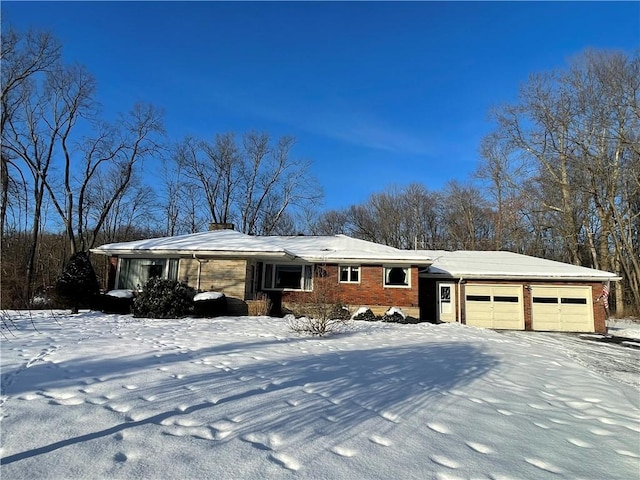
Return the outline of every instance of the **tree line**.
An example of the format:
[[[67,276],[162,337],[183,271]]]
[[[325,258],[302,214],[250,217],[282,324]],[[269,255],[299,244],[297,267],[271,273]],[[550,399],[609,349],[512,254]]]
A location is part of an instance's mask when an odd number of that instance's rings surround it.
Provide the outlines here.
[[[452,181],[441,191],[428,191],[423,185],[411,185],[374,194],[365,203],[342,210],[322,213],[316,225],[316,233],[341,232],[402,248],[506,250],[614,272],[623,278],[612,287],[617,314],[640,312],[640,56],[620,53],[589,50],[572,60],[566,71],[533,74],[522,84],[517,102],[497,107],[490,113],[496,128],[483,139],[479,148],[479,165],[472,178],[463,183]]]
[[[496,127],[479,145],[478,170],[466,181],[452,181],[436,192],[420,184],[393,186],[345,209],[321,211],[322,189],[310,173],[310,161],[296,157],[294,137],[275,138],[264,132],[214,132],[211,138],[168,139],[163,129],[163,110],[151,104],[136,103],[115,119],[106,118],[97,101],[97,81],[82,65],[64,63],[61,44],[49,32],[19,32],[9,27],[2,31],[1,168],[2,308],[29,306],[37,292],[52,286],[67,257],[104,243],[204,231],[210,222],[234,224],[239,231],[252,234],[345,234],[401,248],[439,249],[506,250],[617,272],[624,280],[615,284],[613,295],[618,312],[640,313],[640,110],[639,106],[640,57],[619,52],[587,51],[572,60],[564,71],[533,74],[522,86],[516,103],[498,106],[490,113]],[[156,172],[152,185],[143,174],[144,170]]]

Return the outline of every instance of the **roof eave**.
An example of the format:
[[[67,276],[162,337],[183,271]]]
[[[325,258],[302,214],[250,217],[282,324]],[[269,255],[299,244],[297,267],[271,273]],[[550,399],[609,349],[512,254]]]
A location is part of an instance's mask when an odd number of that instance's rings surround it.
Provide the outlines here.
[[[152,256],[209,257],[239,258],[256,257],[281,258],[292,259],[296,257],[285,251],[275,251],[271,252],[265,251],[254,251],[204,250],[157,249],[150,250],[146,249],[103,249],[97,248],[89,250],[94,254],[129,257],[145,255]]]
[[[496,280],[543,281],[620,281],[623,277],[615,276],[565,276],[548,276],[528,275],[484,275],[480,274],[448,273],[420,273],[423,278],[443,278],[473,280]]]
[[[395,265],[420,266],[427,267],[432,264],[432,260],[385,258],[369,258],[347,257],[332,257],[310,256],[297,256],[302,260],[312,263],[350,264],[377,265],[383,264],[388,265]]]

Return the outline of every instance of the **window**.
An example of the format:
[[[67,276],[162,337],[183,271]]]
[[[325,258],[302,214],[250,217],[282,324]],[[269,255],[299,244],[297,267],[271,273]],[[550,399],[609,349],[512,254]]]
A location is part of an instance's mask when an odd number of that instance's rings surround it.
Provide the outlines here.
[[[359,283],[360,279],[360,266],[339,266],[339,281],[342,283]]]
[[[312,290],[312,265],[278,264],[265,264],[264,289],[280,289],[303,290],[309,291]]]
[[[441,287],[440,285],[440,298],[441,302],[448,303],[450,303],[451,299],[451,287],[442,285]]]
[[[493,298],[494,302],[499,302],[518,303],[520,299],[516,296],[494,296]]]
[[[410,287],[410,269],[406,267],[384,267],[384,287]]]
[[[468,301],[483,302],[490,302],[492,298],[488,295],[466,295],[466,300]]]
[[[150,258],[121,258],[119,264],[119,270],[117,288],[121,289],[140,290],[150,278],[167,278],[173,280],[177,280],[178,276],[178,271],[179,259],[175,258],[171,259],[161,258],[156,259]]]
[[[550,297],[533,297],[533,303],[540,303],[553,304],[557,304],[558,302],[558,298]]]
[[[561,298],[561,303],[564,304],[581,304],[586,305],[587,303],[587,299],[582,297],[578,298]]]

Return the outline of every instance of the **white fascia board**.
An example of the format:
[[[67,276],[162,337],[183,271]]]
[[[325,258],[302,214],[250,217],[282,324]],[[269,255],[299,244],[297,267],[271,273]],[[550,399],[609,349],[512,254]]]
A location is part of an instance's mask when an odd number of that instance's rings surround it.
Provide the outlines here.
[[[414,266],[427,267],[431,265],[431,261],[429,260],[385,258],[368,258],[346,257],[323,257],[299,256],[300,259],[312,263],[343,264],[379,265],[399,265]]]
[[[525,281],[580,281],[584,282],[589,281],[620,281],[623,277],[615,276],[595,276],[591,277],[581,276],[560,276],[526,275],[504,275],[454,274],[445,272],[441,273],[421,273],[419,277],[426,278],[442,278],[453,279],[476,280],[502,280]]]
[[[164,249],[142,250],[120,249],[98,249],[90,249],[91,253],[123,257],[140,257],[144,256],[153,257],[185,257],[214,258],[218,257],[225,258],[253,258],[257,257],[278,258],[294,259],[295,257],[286,251],[272,252],[258,251],[254,252],[250,251],[225,251],[203,250],[184,250]]]

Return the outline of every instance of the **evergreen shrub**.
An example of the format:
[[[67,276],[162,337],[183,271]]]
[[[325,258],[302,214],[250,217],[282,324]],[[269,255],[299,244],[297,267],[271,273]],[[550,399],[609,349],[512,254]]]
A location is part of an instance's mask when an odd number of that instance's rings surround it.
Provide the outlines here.
[[[56,282],[56,293],[59,299],[67,306],[71,307],[73,313],[77,313],[80,308],[91,308],[99,292],[99,284],[95,272],[91,263],[87,252],[79,252],[72,255],[68,261]]]
[[[380,319],[368,308],[364,309],[361,309],[357,312],[356,313],[353,318],[354,320],[373,321],[377,321]]]
[[[193,313],[193,298],[196,293],[195,289],[183,283],[173,280],[155,278],[151,278],[144,286],[142,292],[135,298],[132,309],[134,317],[151,318],[181,318]]]

